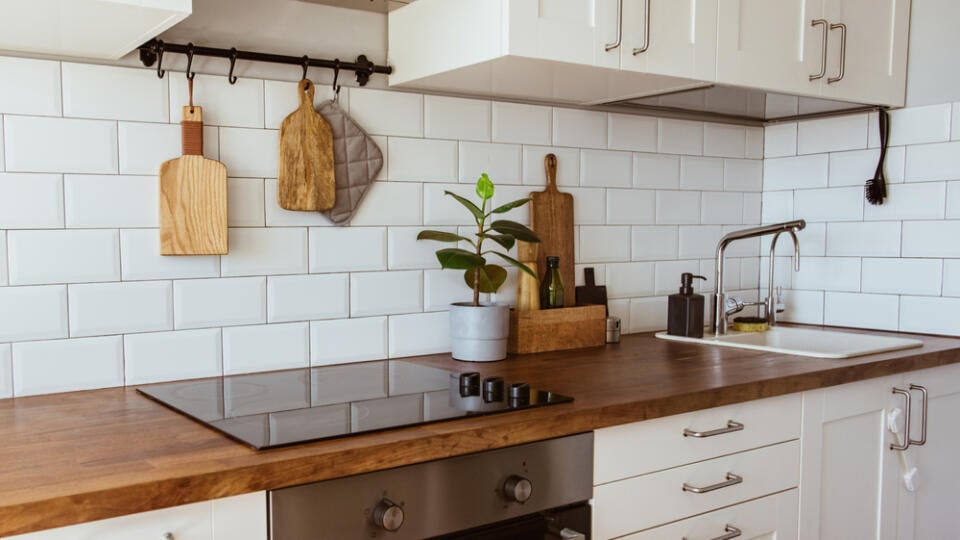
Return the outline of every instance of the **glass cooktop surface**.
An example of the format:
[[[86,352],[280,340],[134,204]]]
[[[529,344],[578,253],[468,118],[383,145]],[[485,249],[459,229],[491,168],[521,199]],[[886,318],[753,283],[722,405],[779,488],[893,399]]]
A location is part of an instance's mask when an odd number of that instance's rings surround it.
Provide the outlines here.
[[[539,407],[573,401],[573,398],[530,387],[525,382],[504,380],[498,377],[482,378],[478,373],[469,371],[455,372],[399,360],[389,360],[156,384],[138,388],[140,393],[256,449],[264,449],[393,428]]]

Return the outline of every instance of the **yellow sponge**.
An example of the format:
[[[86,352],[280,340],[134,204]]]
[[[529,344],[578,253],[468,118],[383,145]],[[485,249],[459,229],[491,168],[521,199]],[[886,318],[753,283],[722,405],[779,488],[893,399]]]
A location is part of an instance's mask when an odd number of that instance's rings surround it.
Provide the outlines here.
[[[765,318],[753,317],[738,317],[733,320],[732,328],[734,331],[745,332],[764,332],[769,330],[769,326]]]

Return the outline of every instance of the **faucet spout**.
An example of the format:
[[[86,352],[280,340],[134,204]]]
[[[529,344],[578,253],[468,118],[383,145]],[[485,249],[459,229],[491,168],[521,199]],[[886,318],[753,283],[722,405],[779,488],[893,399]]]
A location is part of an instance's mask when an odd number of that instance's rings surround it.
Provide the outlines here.
[[[776,244],[780,236],[783,232],[787,232],[793,240],[794,250],[795,271],[799,271],[800,267],[800,262],[799,241],[793,229],[789,229],[775,233],[771,241],[769,256],[768,293],[765,303],[765,313],[768,325],[772,326],[776,325],[777,302],[774,296],[774,273],[775,265],[774,261]]]

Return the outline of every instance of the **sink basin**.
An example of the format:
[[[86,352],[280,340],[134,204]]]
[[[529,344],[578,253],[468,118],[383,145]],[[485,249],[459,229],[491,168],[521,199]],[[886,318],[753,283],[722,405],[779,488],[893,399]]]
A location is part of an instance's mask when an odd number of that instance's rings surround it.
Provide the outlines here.
[[[786,354],[822,358],[847,358],[922,346],[922,342],[913,339],[877,336],[825,330],[776,326],[765,332],[731,332],[722,336],[706,336],[702,338],[693,338],[669,335],[665,332],[658,332],[655,337],[668,340],[782,353]]]

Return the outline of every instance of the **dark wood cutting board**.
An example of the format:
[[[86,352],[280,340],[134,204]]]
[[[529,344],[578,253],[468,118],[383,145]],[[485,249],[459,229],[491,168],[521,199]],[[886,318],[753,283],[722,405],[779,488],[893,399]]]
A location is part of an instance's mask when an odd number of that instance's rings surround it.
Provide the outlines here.
[[[551,153],[545,156],[546,188],[543,192],[531,192],[530,225],[541,240],[537,258],[537,266],[541,274],[546,270],[546,256],[558,256],[560,260],[560,271],[564,287],[564,307],[571,307],[575,306],[574,241],[574,215],[573,198],[571,194],[561,192],[557,189],[556,180],[558,163],[557,156]]]
[[[596,286],[594,268],[588,267],[584,269],[585,286],[576,286],[575,300],[577,306],[592,305],[602,305],[607,308],[607,295],[606,286]]]

